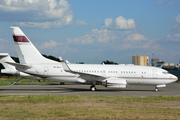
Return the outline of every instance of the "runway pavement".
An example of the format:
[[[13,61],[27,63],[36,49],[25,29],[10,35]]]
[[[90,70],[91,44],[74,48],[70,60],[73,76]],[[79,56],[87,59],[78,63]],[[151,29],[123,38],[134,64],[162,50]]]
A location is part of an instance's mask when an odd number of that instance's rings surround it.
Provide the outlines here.
[[[147,86],[133,85],[129,86],[125,89],[112,89],[106,88],[100,85],[97,85],[97,91],[90,91],[90,85],[85,85],[69,84],[61,85],[55,82],[43,82],[41,83],[34,83],[18,85],[0,86],[0,95],[49,95],[83,95],[100,96],[98,95],[105,96],[121,96],[128,97],[132,96],[136,97],[143,96],[157,96],[161,95],[170,96],[180,96],[180,83],[176,83],[168,84],[167,87],[164,88],[160,88],[158,92],[154,92],[154,86]]]

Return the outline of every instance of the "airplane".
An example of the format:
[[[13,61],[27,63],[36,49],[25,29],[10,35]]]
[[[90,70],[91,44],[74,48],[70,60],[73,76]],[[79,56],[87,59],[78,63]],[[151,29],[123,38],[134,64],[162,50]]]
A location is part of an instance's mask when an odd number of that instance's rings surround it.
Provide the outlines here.
[[[41,78],[36,76],[32,76],[32,75],[21,72],[17,70],[16,69],[15,67],[6,63],[7,62],[15,63],[15,62],[10,56],[8,53],[0,53],[0,62],[3,66],[5,69],[1,69],[1,73],[15,75],[15,76],[19,76],[23,77],[21,78],[15,82],[14,81],[13,85],[19,81],[23,78],[35,79],[39,80],[43,78]]]
[[[167,71],[163,69],[155,67],[149,66],[127,65],[121,64],[123,65],[116,65],[94,64],[68,64],[68,66],[60,56],[60,62],[53,61],[46,58],[41,55],[40,53],[27,37],[20,29],[19,27],[10,27],[12,32],[13,37],[16,49],[20,61],[20,65],[19,63],[5,62],[16,67],[18,70],[31,75],[39,77],[57,81],[58,80],[62,82],[70,82],[86,84],[90,84],[90,90],[92,91],[96,91],[96,85],[99,84],[104,86],[108,88],[125,88],[129,85],[151,85],[155,86],[155,91],[158,91],[160,87],[166,87],[166,83],[167,84],[177,81],[178,79],[176,76],[171,74]]]

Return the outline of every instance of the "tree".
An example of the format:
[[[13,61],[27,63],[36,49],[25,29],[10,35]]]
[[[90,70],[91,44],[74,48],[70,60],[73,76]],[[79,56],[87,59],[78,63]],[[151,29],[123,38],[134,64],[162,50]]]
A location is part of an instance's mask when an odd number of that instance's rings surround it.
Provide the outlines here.
[[[53,56],[50,55],[48,56],[44,54],[42,54],[43,56],[47,58],[55,61],[60,62],[59,58],[57,58]]]
[[[17,63],[19,63],[19,58],[11,56],[12,59]]]
[[[104,64],[102,63],[107,64],[116,64],[117,66],[118,63],[112,61],[106,60],[107,61],[102,61],[101,64]]]

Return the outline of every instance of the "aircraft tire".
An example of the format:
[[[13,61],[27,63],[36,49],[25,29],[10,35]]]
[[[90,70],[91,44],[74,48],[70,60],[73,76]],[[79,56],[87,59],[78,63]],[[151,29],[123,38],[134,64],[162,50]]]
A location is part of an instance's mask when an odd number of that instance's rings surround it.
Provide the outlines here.
[[[157,92],[160,90],[156,87],[154,91]]]
[[[91,91],[96,91],[96,87],[92,85],[90,88]]]
[[[60,82],[60,85],[64,85],[66,83]]]

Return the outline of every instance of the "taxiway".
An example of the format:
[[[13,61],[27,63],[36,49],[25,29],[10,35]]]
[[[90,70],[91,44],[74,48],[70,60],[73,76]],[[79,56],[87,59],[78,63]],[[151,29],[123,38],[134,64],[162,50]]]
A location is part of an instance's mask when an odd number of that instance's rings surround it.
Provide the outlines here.
[[[49,95],[83,95],[100,96],[98,95],[105,96],[116,96],[133,97],[148,96],[157,96],[161,95],[168,96],[180,96],[180,83],[176,83],[168,84],[167,87],[163,88],[160,88],[158,92],[155,92],[154,89],[156,87],[152,86],[146,86],[134,85],[129,86],[125,89],[109,89],[99,85],[95,86],[97,87],[97,91],[93,91],[95,92],[89,90],[90,86],[91,85],[87,85],[69,84],[61,85],[55,82],[43,82],[41,83],[34,83],[17,85],[1,86],[0,87],[0,95]]]

